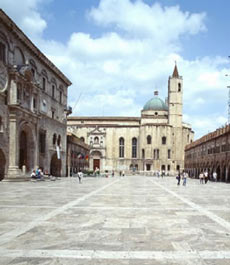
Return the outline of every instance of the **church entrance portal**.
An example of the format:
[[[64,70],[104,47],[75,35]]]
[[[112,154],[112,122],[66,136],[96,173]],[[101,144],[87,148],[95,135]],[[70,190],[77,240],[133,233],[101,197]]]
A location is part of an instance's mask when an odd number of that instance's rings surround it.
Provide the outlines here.
[[[4,180],[5,168],[6,162],[4,154],[2,150],[0,148],[0,182],[3,178]]]
[[[100,169],[100,159],[94,159],[93,162],[93,170],[97,169],[96,168]]]
[[[53,176],[57,177],[61,177],[61,159],[59,159],[57,158],[57,154],[55,153],[52,157],[50,165],[50,174]]]

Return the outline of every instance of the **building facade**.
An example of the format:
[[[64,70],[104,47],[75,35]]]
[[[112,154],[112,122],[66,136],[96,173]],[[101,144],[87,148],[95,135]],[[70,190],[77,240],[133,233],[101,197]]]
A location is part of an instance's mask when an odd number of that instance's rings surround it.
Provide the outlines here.
[[[217,130],[206,135],[190,144],[186,146],[185,153],[185,168],[189,173],[190,177],[198,178],[200,173],[207,170],[211,179],[213,172],[217,172],[217,181],[230,182],[230,125],[228,125],[223,128],[217,129]]]
[[[73,134],[68,132],[67,135],[67,161],[66,166],[67,164],[66,175],[68,176],[72,176],[81,170],[83,171],[89,169],[89,158],[90,148],[87,144],[83,142],[84,141]]]
[[[6,14],[0,9],[0,179],[4,178],[13,179],[27,176],[32,169],[39,167],[51,174],[58,176],[66,176],[66,115],[71,111],[67,107],[67,90],[71,83],[57,67],[43,54],[39,50]]]
[[[141,117],[68,117],[67,126],[68,131],[83,139],[86,143],[90,145],[90,169],[94,170],[98,168],[103,171],[144,171],[163,171],[166,173],[173,173],[177,170],[183,169],[184,165],[184,151],[185,145],[191,142],[194,134],[191,128],[191,126],[182,122],[183,112],[182,114],[183,102],[183,78],[179,76],[177,66],[175,66],[172,76],[169,77],[168,84],[168,97],[165,102],[158,97],[158,92],[156,91],[154,97],[145,104],[141,112]]]

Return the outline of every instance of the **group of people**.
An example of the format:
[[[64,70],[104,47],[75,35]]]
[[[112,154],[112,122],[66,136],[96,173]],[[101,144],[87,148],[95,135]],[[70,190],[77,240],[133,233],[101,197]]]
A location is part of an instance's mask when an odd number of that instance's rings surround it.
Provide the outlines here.
[[[205,172],[201,172],[199,175],[200,184],[204,184],[205,183],[206,185],[210,177],[208,171],[203,171]],[[212,180],[216,182],[217,180],[217,173],[214,171],[212,175]]]
[[[37,168],[36,170],[34,169],[31,174],[31,179],[40,180],[44,180],[44,174],[41,168]]]
[[[207,184],[209,178],[208,173],[207,171],[203,171],[205,172],[201,172],[199,175],[200,184],[204,184],[203,183]]]
[[[183,173],[179,172],[178,171],[178,175],[176,177],[177,181],[177,185],[179,186],[182,178],[183,182],[182,185],[185,186],[186,186],[188,175],[189,174],[185,171],[181,172]]]

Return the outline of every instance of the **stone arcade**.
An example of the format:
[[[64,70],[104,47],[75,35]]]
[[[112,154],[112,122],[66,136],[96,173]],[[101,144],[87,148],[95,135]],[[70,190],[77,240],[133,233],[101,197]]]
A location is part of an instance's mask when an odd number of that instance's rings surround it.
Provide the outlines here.
[[[72,84],[55,66],[28,38],[4,12],[0,9],[0,178],[16,179],[25,178],[34,168],[39,167],[48,172],[57,176],[65,176],[66,170],[66,115],[72,110],[67,105],[67,88]]]

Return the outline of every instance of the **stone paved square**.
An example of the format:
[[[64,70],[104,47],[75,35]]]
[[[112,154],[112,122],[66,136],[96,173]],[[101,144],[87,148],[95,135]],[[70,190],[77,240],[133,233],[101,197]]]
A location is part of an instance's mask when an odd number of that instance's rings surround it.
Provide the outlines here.
[[[230,263],[230,184],[209,182],[201,185],[198,180],[189,179],[186,187],[176,185],[176,179],[172,177],[161,178],[140,176],[129,176],[122,178],[118,177],[110,178],[84,178],[83,183],[79,184],[77,178],[65,178],[55,181],[9,183],[5,182],[0,182],[0,206],[1,210],[0,219],[0,264],[82,264],[86,265],[109,264],[157,265],[166,264],[226,265]]]

